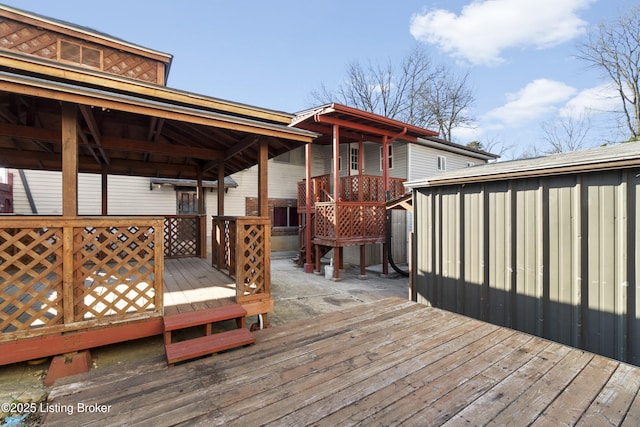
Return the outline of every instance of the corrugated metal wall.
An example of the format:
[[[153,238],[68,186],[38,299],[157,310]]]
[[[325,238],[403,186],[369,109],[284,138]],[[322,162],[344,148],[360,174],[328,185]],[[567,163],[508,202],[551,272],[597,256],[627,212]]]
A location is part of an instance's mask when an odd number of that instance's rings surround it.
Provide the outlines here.
[[[414,190],[414,243],[413,280],[417,301],[523,331],[621,360],[640,365],[640,292],[636,291],[637,272],[640,267],[640,232],[639,228],[640,170],[623,170],[519,179],[518,180],[420,188]]]

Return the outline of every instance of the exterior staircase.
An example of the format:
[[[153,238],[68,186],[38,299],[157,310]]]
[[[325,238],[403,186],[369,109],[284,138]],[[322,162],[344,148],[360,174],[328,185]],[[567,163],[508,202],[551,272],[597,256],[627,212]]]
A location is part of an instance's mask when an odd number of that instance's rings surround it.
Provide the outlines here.
[[[235,304],[190,312],[181,313],[164,317],[164,333],[165,349],[168,365],[172,366],[176,363],[255,343],[255,337],[246,327],[246,310],[240,305]],[[183,341],[173,342],[172,333],[181,330],[203,325],[204,335]],[[237,329],[212,334],[212,324],[235,319]]]

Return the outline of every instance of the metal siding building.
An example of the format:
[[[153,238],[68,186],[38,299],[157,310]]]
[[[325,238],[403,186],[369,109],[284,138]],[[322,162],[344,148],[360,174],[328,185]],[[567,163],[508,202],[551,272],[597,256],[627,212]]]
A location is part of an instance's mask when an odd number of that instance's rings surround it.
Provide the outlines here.
[[[414,203],[413,294],[417,301],[543,337],[617,359],[640,365],[640,293],[637,289],[637,273],[640,267],[640,229],[640,143],[627,143],[614,146],[525,160],[491,164],[443,174],[429,179],[407,183],[413,190]]]

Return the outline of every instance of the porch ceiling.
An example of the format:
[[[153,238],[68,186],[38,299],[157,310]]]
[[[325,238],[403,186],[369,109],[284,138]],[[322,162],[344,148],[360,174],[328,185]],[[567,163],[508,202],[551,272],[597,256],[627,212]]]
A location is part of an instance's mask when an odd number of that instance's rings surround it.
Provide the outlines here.
[[[391,138],[398,137],[403,140],[415,143],[419,137],[423,138],[437,136],[438,133],[382,116],[339,104],[333,103],[300,112],[293,118],[292,126],[322,134],[313,142],[321,144],[331,144],[333,137],[333,125],[340,125],[340,143],[345,143],[363,141],[381,142],[384,136]]]
[[[61,102],[78,105],[79,172],[98,173],[105,171],[110,174],[189,179],[196,179],[200,168],[203,179],[216,179],[219,161],[224,160],[226,176],[258,164],[258,141],[266,140],[271,158],[311,141],[316,135],[311,132],[286,126],[283,122],[283,114],[174,90],[168,88],[88,73],[73,67],[67,67],[73,81],[60,76],[68,75],[58,66],[31,59],[20,62],[18,56],[6,54],[13,67],[0,66],[0,166],[26,169],[61,170],[62,161],[61,126]]]

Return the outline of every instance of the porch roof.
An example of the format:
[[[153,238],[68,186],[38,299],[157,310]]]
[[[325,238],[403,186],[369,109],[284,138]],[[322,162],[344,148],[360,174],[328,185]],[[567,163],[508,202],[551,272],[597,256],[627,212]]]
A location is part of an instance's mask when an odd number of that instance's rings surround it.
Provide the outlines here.
[[[366,141],[380,142],[382,137],[397,138],[411,142],[417,142],[418,138],[432,137],[437,136],[437,132],[415,126],[372,113],[335,103],[331,103],[300,112],[293,118],[291,126],[309,130],[322,134],[313,142],[323,144],[330,144],[332,140],[332,126],[337,125],[341,126],[340,134],[341,142],[356,142],[361,140]]]
[[[61,170],[61,132],[60,103],[65,102],[79,105],[79,172],[127,175],[189,179],[196,179],[200,168],[203,179],[216,179],[219,161],[224,161],[226,176],[258,164],[258,144],[262,139],[268,143],[269,157],[273,157],[312,141],[316,134],[306,130],[285,126],[286,114],[208,97],[110,75],[9,52],[0,52],[4,64],[0,69],[0,166],[26,169]]]

